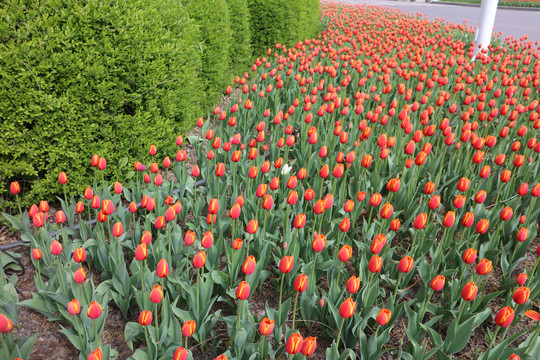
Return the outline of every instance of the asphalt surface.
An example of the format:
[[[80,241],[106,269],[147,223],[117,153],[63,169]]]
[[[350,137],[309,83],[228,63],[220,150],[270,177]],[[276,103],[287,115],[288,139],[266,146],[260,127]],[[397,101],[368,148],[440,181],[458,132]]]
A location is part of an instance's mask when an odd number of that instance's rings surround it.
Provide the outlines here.
[[[480,7],[427,3],[399,1],[379,0],[341,0],[337,2],[362,5],[362,4],[388,7],[402,10],[413,14],[420,13],[425,14],[430,20],[443,19],[456,24],[464,23],[474,27],[478,27],[480,18]],[[540,11],[528,10],[498,9],[495,20],[494,33],[502,32],[501,40],[510,37],[519,39],[523,36],[528,36],[527,40],[537,41],[540,42]]]

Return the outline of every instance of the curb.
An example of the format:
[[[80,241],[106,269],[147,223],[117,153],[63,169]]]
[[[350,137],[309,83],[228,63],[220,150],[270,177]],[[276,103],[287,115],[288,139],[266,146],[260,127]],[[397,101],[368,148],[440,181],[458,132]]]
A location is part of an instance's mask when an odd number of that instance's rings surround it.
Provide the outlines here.
[[[432,1],[431,4],[442,5],[453,5],[467,7],[473,7],[480,8],[480,4],[474,4],[458,2],[435,1],[434,1]],[[497,9],[507,10],[526,11],[533,11],[540,12],[540,8],[536,7],[522,7],[502,6],[498,6]]]

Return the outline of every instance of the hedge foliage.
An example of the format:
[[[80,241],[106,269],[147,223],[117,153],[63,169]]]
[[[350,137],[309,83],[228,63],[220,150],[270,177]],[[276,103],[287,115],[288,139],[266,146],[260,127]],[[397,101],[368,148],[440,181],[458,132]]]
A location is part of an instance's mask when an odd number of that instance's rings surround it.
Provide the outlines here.
[[[0,142],[0,195],[5,199],[10,180],[20,181],[24,205],[62,193],[57,178],[59,171],[66,171],[69,177],[68,192],[74,194],[90,184],[93,176],[89,163],[92,154],[98,154],[108,160],[107,176],[125,181],[134,173],[129,171],[131,164],[146,154],[150,144],[154,142],[162,155],[172,148],[174,137],[192,126],[195,119],[211,108],[234,75],[244,73],[255,55],[263,55],[268,47],[280,42],[290,45],[306,37],[313,37],[318,27],[319,1],[307,0],[290,1],[282,0],[132,0],[128,1],[72,0],[4,0],[0,5]]]
[[[265,53],[268,48],[278,43],[289,45],[289,46],[305,38],[311,38],[317,35],[319,28],[320,9],[318,0],[297,0],[293,1],[285,0],[248,0],[248,4],[251,18],[251,29],[253,50],[254,54],[260,54]]]

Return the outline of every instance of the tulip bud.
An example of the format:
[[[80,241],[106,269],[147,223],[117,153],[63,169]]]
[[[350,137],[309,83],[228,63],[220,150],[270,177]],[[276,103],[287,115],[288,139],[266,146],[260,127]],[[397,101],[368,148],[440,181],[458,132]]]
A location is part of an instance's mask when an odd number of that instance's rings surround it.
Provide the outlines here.
[[[485,258],[481,260],[480,261],[477,266],[476,269],[477,274],[481,275],[485,275],[490,273],[493,269],[493,266],[491,261]]]
[[[10,192],[14,195],[16,195],[20,193],[21,189],[19,183],[16,181],[15,181],[10,184]]]
[[[66,184],[68,182],[68,178],[65,172],[60,172],[58,178],[59,183],[62,184]]]
[[[195,331],[196,327],[196,322],[192,320],[187,320],[182,326],[182,335],[186,337],[188,337],[192,336]]]
[[[161,302],[163,298],[163,290],[161,286],[157,284],[155,284],[150,294],[150,300],[152,303],[156,303],[156,304]]]
[[[206,261],[206,255],[204,251],[201,251],[194,256],[193,264],[195,268],[201,268],[205,265]]]
[[[284,256],[281,260],[279,266],[279,268],[280,272],[284,274],[287,273],[291,272],[293,270],[294,262],[294,257],[292,256]]]
[[[285,345],[286,352],[291,355],[299,353],[301,351],[303,343],[303,339],[302,337],[299,333],[295,332],[288,339]]]
[[[152,312],[147,310],[143,310],[140,314],[138,320],[139,324],[142,326],[147,326],[151,324],[153,316],[152,317]]]
[[[117,222],[113,225],[112,232],[112,233],[114,237],[118,237],[122,236],[123,232],[123,225],[121,222]]]
[[[494,322],[498,325],[502,327],[506,327],[510,326],[514,319],[514,310],[509,306],[503,308],[499,311],[495,317]]]
[[[240,300],[246,300],[250,295],[250,288],[249,284],[245,281],[242,281],[239,285],[236,290],[236,298]]]
[[[392,315],[391,311],[385,308],[382,308],[379,312],[377,316],[376,315],[376,320],[379,325],[382,326],[386,325],[390,320]]]
[[[169,268],[167,261],[163,258],[158,262],[156,269],[156,275],[160,278],[166,278],[169,274],[170,271]]]
[[[36,248],[35,247],[32,251],[32,256],[33,260],[38,261],[42,259],[43,255],[40,249]]]
[[[56,240],[54,240],[51,245],[50,247],[50,251],[52,255],[57,256],[61,254],[62,252],[62,245]]]
[[[100,348],[97,348],[97,349],[90,353],[88,357],[88,360],[102,360],[103,358],[102,352]]]
[[[312,249],[316,252],[320,252],[325,249],[324,248],[326,244],[326,238],[324,234],[317,234],[314,239],[312,243]]]
[[[147,258],[148,252],[146,243],[142,243],[138,245],[135,252],[135,257],[137,261],[142,261]]]
[[[257,232],[258,228],[258,222],[256,219],[251,219],[246,227],[246,232],[248,232],[250,234],[254,234]]]
[[[92,301],[89,305],[87,313],[87,316],[91,319],[95,320],[99,318],[101,316],[102,312],[102,308],[100,304],[95,301]]]
[[[274,327],[274,320],[271,320],[267,317],[266,317],[262,319],[259,326],[259,333],[260,331],[261,335],[265,335],[267,336],[271,334],[272,334]]]
[[[308,281],[308,276],[304,274],[300,274],[295,280],[293,284],[293,288],[298,292],[302,292],[306,290],[307,289]]]
[[[346,284],[346,289],[349,293],[353,294],[359,291],[361,282],[359,277],[357,277],[354,275],[352,275],[349,279]]]
[[[445,284],[445,276],[443,275],[436,275],[438,276],[434,277],[430,283],[430,287],[431,287],[433,291],[438,291],[442,290]]]
[[[411,271],[411,270],[414,265],[414,260],[409,256],[404,256],[400,261],[398,265],[398,270],[403,273],[407,273]]]
[[[370,248],[371,253],[375,254],[379,254],[384,246],[385,246],[387,239],[387,237],[382,234],[379,234],[375,236],[375,237]]]
[[[188,356],[189,355],[187,350],[183,347],[177,347],[175,351],[172,358],[174,360],[186,360]],[[203,121],[200,119],[199,119],[199,120]]]
[[[242,272],[247,275],[251,275],[255,270],[256,266],[256,260],[254,256],[252,255],[251,255],[247,257],[242,266]]]
[[[526,303],[529,299],[531,291],[530,288],[524,286],[520,286],[514,293],[513,295],[513,299],[516,304],[520,304],[521,305]]]
[[[73,316],[75,316],[79,314],[81,310],[81,307],[79,301],[76,299],[71,300],[73,301],[68,302],[67,307],[68,313]]]
[[[416,229],[423,229],[425,226],[427,222],[427,214],[425,213],[421,213],[415,218],[414,223],[415,230]]]
[[[83,283],[86,279],[86,273],[83,267],[80,267],[79,269],[75,271],[74,276],[74,281],[79,284]]]
[[[369,262],[368,265],[368,270],[373,273],[377,273],[381,271],[382,267],[382,258],[381,258],[377,255],[373,255],[373,256]]]
[[[478,292],[478,288],[474,282],[470,280],[470,282],[466,284],[463,288],[461,293],[463,300],[468,301],[473,301],[475,298]]]
[[[489,228],[489,222],[487,219],[483,219],[479,221],[476,226],[476,232],[480,234],[484,234]]]
[[[525,284],[527,280],[527,274],[525,273],[521,273],[517,276],[516,281],[516,283],[521,286]]]

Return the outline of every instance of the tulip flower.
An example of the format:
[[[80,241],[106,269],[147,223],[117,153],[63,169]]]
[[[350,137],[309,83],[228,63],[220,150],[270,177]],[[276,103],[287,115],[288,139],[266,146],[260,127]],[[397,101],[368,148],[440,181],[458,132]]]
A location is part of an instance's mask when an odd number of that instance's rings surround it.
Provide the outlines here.
[[[259,326],[259,333],[260,331],[261,335],[265,335],[267,336],[271,334],[274,328],[274,320],[272,320],[267,317],[266,317],[262,319]]]
[[[385,308],[382,308],[379,312],[376,317],[376,321],[380,326],[384,326],[385,325],[390,321],[392,313],[391,312],[391,311]]]
[[[67,307],[68,313],[73,316],[75,316],[79,314],[81,310],[81,307],[79,301],[76,299],[71,300],[73,301],[68,302]]]
[[[301,352],[304,356],[311,356],[315,351],[317,346],[316,337],[308,337],[303,340],[303,342]]]
[[[74,281],[78,284],[79,284],[83,283],[86,279],[86,273],[84,269],[85,268],[80,267],[79,269],[75,271],[74,276]]]
[[[43,257],[43,255],[40,249],[36,248],[35,247],[32,251],[32,258],[36,261],[38,261],[42,259]]]
[[[192,336],[196,329],[196,325],[195,321],[191,320],[187,320],[182,326],[182,335],[186,337],[188,337]]]
[[[375,236],[375,237],[370,248],[371,253],[375,254],[379,254],[382,250],[386,243],[387,239],[387,237],[382,234],[379,234]]]
[[[255,271],[256,265],[256,260],[254,256],[253,255],[249,255],[244,262],[242,266],[242,272],[246,275],[250,275]]]
[[[169,266],[167,262],[163,257],[158,263],[156,269],[156,275],[160,278],[165,278],[169,275],[170,269],[169,271]]]
[[[527,281],[527,277],[528,277],[526,273],[521,273],[517,276],[516,281],[516,283],[521,286],[525,284]]]
[[[501,327],[506,327],[510,326],[513,321],[514,317],[514,310],[510,307],[508,306],[503,308],[499,311],[495,317],[494,322]]]
[[[477,254],[477,250],[475,249],[470,248],[465,251],[462,257],[463,261],[467,264],[471,264],[476,260]]]
[[[157,284],[155,284],[150,294],[150,301],[155,304],[157,304],[161,302],[163,298],[163,291],[161,286]]]
[[[478,275],[486,275],[490,273],[493,269],[493,266],[491,261],[487,259],[483,258],[485,259],[480,260],[476,268],[476,271]]]
[[[0,314],[0,333],[2,334],[6,334],[12,331],[13,325],[11,321],[3,314]]]
[[[211,231],[207,231],[203,237],[203,238],[201,241],[201,246],[206,249],[210,248],[213,244],[214,240],[213,233],[212,235]]]
[[[373,256],[371,259],[368,264],[368,270],[372,273],[377,273],[381,271],[382,267],[382,258],[381,258],[377,255],[373,255]]]
[[[206,262],[206,255],[204,251],[201,251],[194,256],[193,264],[195,268],[199,269],[203,267],[205,267],[204,266]]]
[[[103,360],[103,356],[102,352],[100,348],[98,348],[89,354],[88,359],[89,360]]]
[[[51,245],[50,247],[50,251],[52,255],[57,256],[61,254],[63,249],[62,250],[62,245],[56,240],[54,240]]]
[[[172,360],[186,360],[188,356],[188,351],[183,347],[177,347],[173,354]]]
[[[360,278],[355,276],[356,275],[352,275],[349,279],[346,284],[346,290],[351,294],[357,293],[359,291],[360,287]]]
[[[250,295],[250,288],[249,284],[245,281],[242,281],[239,285],[236,290],[236,298],[240,300],[246,300]]]
[[[100,304],[95,301],[92,301],[89,305],[88,307],[87,316],[91,319],[95,320],[99,318],[101,316],[102,312],[102,308]]]
[[[285,349],[286,351],[289,355],[293,355],[298,353],[301,351],[303,343],[303,339],[301,335],[299,333],[295,332],[288,338],[288,339],[285,345]]]
[[[142,326],[147,326],[151,324],[153,317],[152,312],[147,310],[143,310],[140,314],[138,320],[139,324]]]
[[[530,288],[524,286],[520,286],[514,293],[513,296],[513,300],[516,304],[520,304],[521,305],[526,303],[529,299],[531,292]]]
[[[291,256],[284,256],[281,260],[279,266],[279,268],[280,272],[284,274],[292,271],[294,264],[294,258]]]
[[[475,299],[478,292],[478,288],[474,282],[470,281],[470,282],[466,284],[463,288],[461,293],[463,300],[468,301],[472,301]]]
[[[434,277],[430,283],[430,286],[433,291],[438,291],[442,290],[445,284],[445,276],[443,275],[436,275],[438,276]]]

